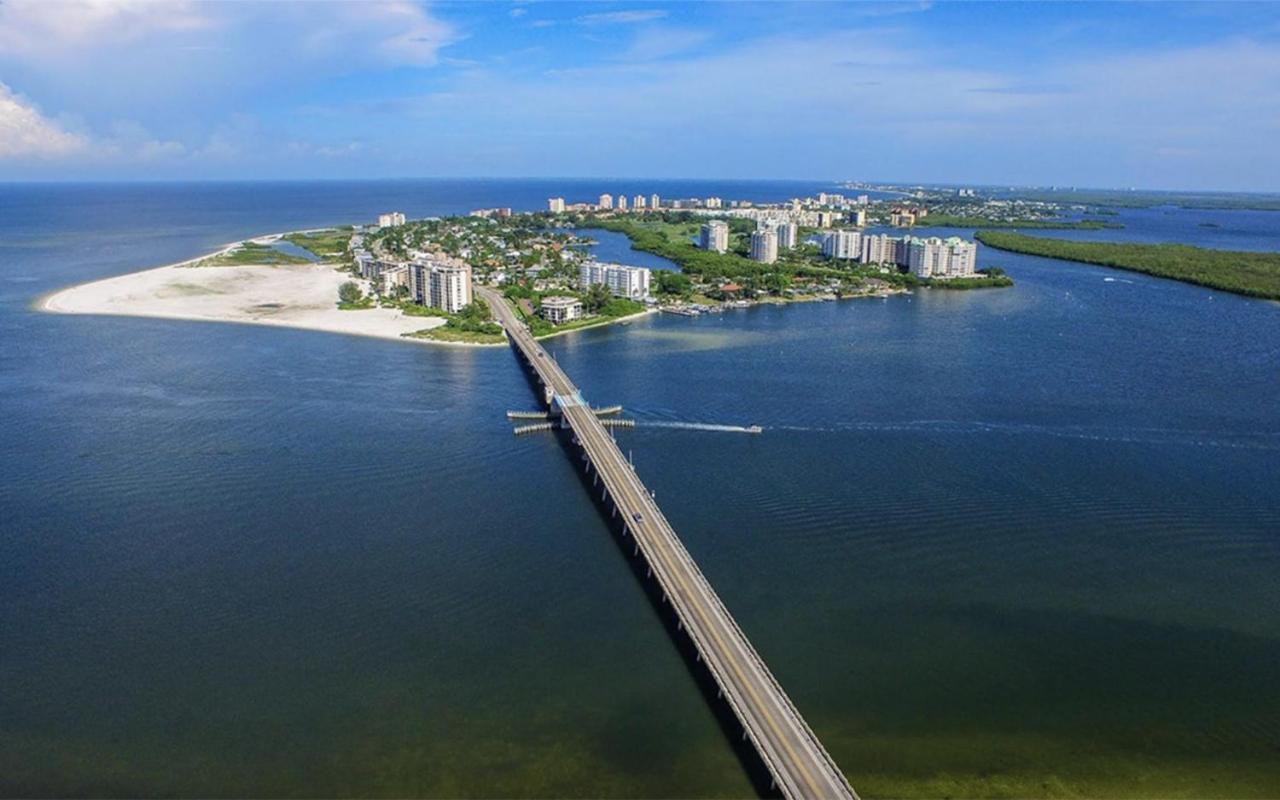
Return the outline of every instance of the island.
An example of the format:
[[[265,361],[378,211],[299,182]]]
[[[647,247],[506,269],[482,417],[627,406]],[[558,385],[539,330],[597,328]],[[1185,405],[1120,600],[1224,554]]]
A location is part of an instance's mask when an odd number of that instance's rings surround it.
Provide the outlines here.
[[[184,262],[71,287],[44,298],[40,306],[49,312],[137,316],[282,326],[434,344],[488,346],[506,343],[506,331],[493,319],[489,305],[473,299],[473,286],[492,286],[536,337],[544,338],[660,312],[690,316],[754,305],[884,297],[921,290],[1008,287],[1013,281],[998,268],[976,269],[976,243],[960,238],[897,236],[867,231],[867,204],[856,198],[824,193],[771,204],[713,198],[663,201],[657,196],[601,196],[598,202],[569,204],[551,197],[547,211],[514,213],[508,208],[477,209],[465,215],[411,220],[398,211],[378,215],[376,222],[256,236]],[[601,262],[593,253],[592,231],[613,231],[628,236],[634,247],[669,259],[671,270]],[[924,209],[872,206],[899,219],[924,217]]]
[[[979,231],[976,236],[984,245],[1012,252],[1110,267],[1186,282],[1245,296],[1275,300],[1280,298],[1280,253],[1217,250],[1178,244],[1147,244],[1075,241],[998,231]]]

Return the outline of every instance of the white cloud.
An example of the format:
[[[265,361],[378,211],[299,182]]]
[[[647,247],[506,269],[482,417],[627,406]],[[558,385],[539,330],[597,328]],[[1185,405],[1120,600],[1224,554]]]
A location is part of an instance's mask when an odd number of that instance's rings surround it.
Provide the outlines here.
[[[638,32],[631,46],[619,58],[625,61],[644,61],[661,59],[692,50],[705,43],[710,37],[710,33],[705,31],[684,29],[677,29],[664,26],[651,26],[642,29]]]
[[[65,130],[44,116],[24,98],[16,94],[5,83],[0,83],[0,159],[23,158],[60,158],[83,151],[88,143],[83,137]]]
[[[664,10],[652,9],[650,10],[635,10],[595,13],[580,16],[574,19],[578,24],[591,26],[596,25],[631,24],[646,22],[666,17],[669,13]]]
[[[216,7],[200,7],[187,0],[5,0],[0,6],[0,53],[31,56],[41,60],[55,57],[67,50],[125,44],[156,34],[206,30],[214,26],[215,20],[204,12]]]

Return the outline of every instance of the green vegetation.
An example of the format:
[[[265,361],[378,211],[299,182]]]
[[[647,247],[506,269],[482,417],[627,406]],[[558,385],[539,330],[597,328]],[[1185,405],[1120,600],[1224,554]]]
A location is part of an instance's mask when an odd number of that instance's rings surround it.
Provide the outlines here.
[[[624,298],[613,297],[603,285],[594,285],[587,293],[577,293],[561,290],[537,292],[522,284],[511,284],[503,288],[503,293],[518,315],[528,326],[531,332],[537,337],[609,323],[619,318],[639,313],[645,310],[644,304]],[[551,324],[536,313],[544,296],[572,296],[582,300],[585,312],[588,316],[558,325]],[[534,313],[528,313],[521,301],[527,301]]]
[[[366,310],[374,307],[375,299],[372,295],[366,296],[358,284],[352,281],[347,281],[339,286],[338,295],[338,309],[343,310]]]
[[[930,214],[917,222],[917,227],[983,228],[1065,229],[1078,229],[1091,230],[1113,228],[1122,228],[1122,224],[1093,220],[1076,221],[1057,219],[1021,219],[1005,220],[979,216],[966,216],[935,214]]]
[[[1000,268],[989,268],[984,270],[977,270],[978,274],[970,278],[955,278],[943,280],[920,280],[921,285],[933,288],[953,290],[963,290],[985,288],[1000,288],[1012,286],[1014,281]]]
[[[1280,299],[1280,253],[1222,251],[1177,244],[1145,244],[1071,241],[1005,232],[981,231],[975,235],[984,245],[1014,252],[1086,263],[1134,271],[1258,298]]]
[[[329,230],[310,233],[291,233],[282,237],[283,240],[311,253],[321,260],[328,261],[344,259],[347,255],[351,234],[349,228],[347,231],[337,230]]]
[[[505,341],[504,336],[499,326],[493,326],[498,329],[498,333],[489,333],[464,330],[452,327],[447,322],[446,325],[435,328],[418,331],[404,335],[412,337],[445,342],[476,344],[500,344]]]
[[[442,317],[446,319],[445,325],[435,328],[418,331],[405,335],[420,338],[452,342],[463,342],[477,344],[495,344],[505,341],[502,328],[493,321],[487,304],[477,299],[455,315],[438,309],[406,304],[400,306],[405,313],[420,316]]]
[[[680,266],[684,273],[707,282],[723,279],[739,283],[751,296],[760,291],[781,292],[788,288],[793,278],[800,276],[857,279],[866,271],[860,265],[841,268],[823,265],[813,249],[804,247],[780,253],[778,263],[764,264],[751,260],[732,249],[735,237],[741,242],[742,237],[755,228],[750,220],[731,220],[731,250],[723,254],[700,249],[691,242],[689,236],[698,228],[698,220],[690,222],[688,214],[669,213],[661,215],[647,215],[642,219],[633,217],[623,218],[589,219],[582,223],[628,235],[634,248],[667,258]],[[894,282],[895,278],[872,271],[875,276]]]
[[[310,263],[306,258],[286,253],[269,245],[260,244],[247,240],[233,250],[210,257],[198,262],[197,266],[237,266],[301,264]]]

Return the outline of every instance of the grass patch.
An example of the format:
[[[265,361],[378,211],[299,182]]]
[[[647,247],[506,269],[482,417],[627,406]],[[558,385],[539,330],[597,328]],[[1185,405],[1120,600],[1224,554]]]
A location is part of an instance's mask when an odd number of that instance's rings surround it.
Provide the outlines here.
[[[445,326],[403,334],[408,337],[447,342],[478,344],[501,344],[506,340],[499,327],[497,333],[490,332],[466,330],[449,327],[447,323]]]
[[[1177,244],[1151,244],[1082,242],[1031,236],[1008,232],[980,231],[975,237],[987,246],[1019,253],[1073,261],[1133,271],[1257,298],[1280,299],[1280,253],[1265,253],[1216,250]]]
[[[283,240],[311,253],[321,260],[332,260],[345,258],[352,234],[348,231],[330,230],[311,233],[291,233],[282,237]]]
[[[237,266],[305,264],[310,262],[305,258],[287,253],[270,246],[251,242],[244,242],[234,249],[205,259],[197,263],[198,267]]]

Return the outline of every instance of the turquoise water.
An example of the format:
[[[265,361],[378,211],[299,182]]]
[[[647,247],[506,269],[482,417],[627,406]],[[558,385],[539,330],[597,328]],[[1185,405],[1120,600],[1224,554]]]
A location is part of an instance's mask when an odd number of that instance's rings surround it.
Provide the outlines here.
[[[741,796],[753,791],[747,775],[555,438],[512,436],[503,412],[535,400],[510,351],[433,348],[308,332],[155,320],[48,316],[29,309],[38,294],[75,282],[187,258],[244,235],[357,220],[397,207],[415,215],[498,205],[535,208],[564,185],[492,182],[4,188],[0,193],[0,587],[0,794],[17,795]],[[1280,492],[1280,324],[1276,305],[1127,273],[983,250],[979,263],[1003,265],[1018,283],[1013,289],[757,308],[698,318],[656,316],[548,340],[548,346],[595,404],[621,402],[640,425],[617,433],[693,555],[863,796],[1273,796],[1280,783],[1280,587]],[[689,185],[662,194],[732,194],[742,186]],[[758,199],[824,189],[759,184]],[[1280,227],[1242,242],[1280,248]],[[716,428],[763,424],[759,437]],[[1187,238],[1223,233],[1184,224]]]

